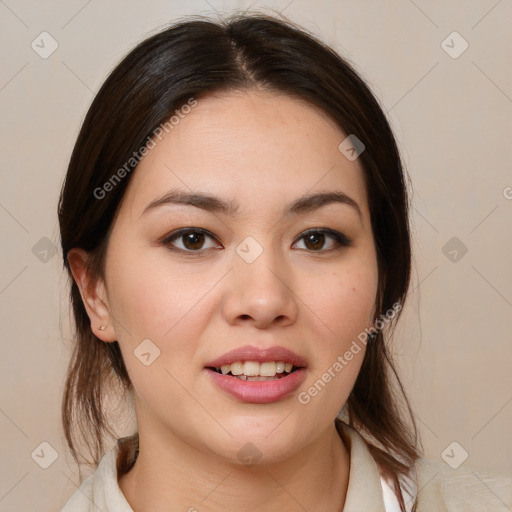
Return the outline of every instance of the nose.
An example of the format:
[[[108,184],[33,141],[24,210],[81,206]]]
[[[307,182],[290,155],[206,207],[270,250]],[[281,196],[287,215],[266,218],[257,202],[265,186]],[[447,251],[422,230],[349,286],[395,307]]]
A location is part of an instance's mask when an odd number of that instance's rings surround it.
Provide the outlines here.
[[[275,325],[284,326],[293,324],[297,318],[298,310],[297,297],[294,292],[292,280],[284,262],[271,250],[267,248],[250,264],[237,253],[233,254],[233,267],[227,276],[228,282],[226,293],[223,303],[223,314],[229,324],[234,325],[250,324],[259,329],[266,329]]]

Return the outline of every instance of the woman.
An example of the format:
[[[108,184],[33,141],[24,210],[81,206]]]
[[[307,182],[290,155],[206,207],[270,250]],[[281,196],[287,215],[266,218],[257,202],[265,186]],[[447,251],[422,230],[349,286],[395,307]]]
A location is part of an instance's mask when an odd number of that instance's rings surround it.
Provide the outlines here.
[[[78,433],[86,443],[97,468],[68,501],[62,512],[101,511],[186,510],[295,510],[322,511],[499,510],[505,504],[512,505],[512,477],[483,475],[463,464],[458,470],[422,458],[416,426],[385,343],[406,299],[411,263],[407,192],[400,157],[389,125],[373,94],[348,63],[314,37],[289,22],[262,15],[238,15],[220,23],[200,18],[184,20],[143,41],[115,67],[90,106],[74,149],[60,199],[59,216],[65,267],[72,278],[71,297],[78,332],[63,399],[63,422],[70,450],[79,463]],[[105,399],[119,383],[134,401],[138,431],[105,450],[105,436],[115,437]],[[397,403],[394,377],[403,400]]]

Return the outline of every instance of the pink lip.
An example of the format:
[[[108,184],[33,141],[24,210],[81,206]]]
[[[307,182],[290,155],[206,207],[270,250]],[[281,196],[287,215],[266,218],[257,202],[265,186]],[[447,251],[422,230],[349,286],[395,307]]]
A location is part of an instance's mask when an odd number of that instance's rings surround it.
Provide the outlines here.
[[[213,370],[205,369],[206,373],[218,387],[238,400],[248,403],[265,404],[279,401],[285,398],[298,389],[306,377],[307,370],[304,367],[291,373],[286,376],[275,380],[261,381],[244,381],[231,376],[219,374]]]
[[[306,361],[300,356],[284,347],[276,346],[264,349],[249,345],[248,345],[231,350],[218,358],[205,364],[205,368],[208,367],[219,368],[224,365],[240,361],[254,361],[258,362],[275,361],[288,362],[299,368],[303,368],[307,367]]]
[[[205,365],[205,370],[207,374],[218,387],[238,400],[248,403],[255,403],[262,404],[275,402],[283,399],[293,393],[303,382],[306,377],[306,371],[307,364],[304,358],[284,347],[276,346],[265,349],[247,345],[230,351]],[[246,381],[227,375],[220,374],[209,368],[219,368],[224,365],[239,361],[251,361],[262,362],[271,361],[292,363],[298,369],[284,377],[273,380],[261,381]]]

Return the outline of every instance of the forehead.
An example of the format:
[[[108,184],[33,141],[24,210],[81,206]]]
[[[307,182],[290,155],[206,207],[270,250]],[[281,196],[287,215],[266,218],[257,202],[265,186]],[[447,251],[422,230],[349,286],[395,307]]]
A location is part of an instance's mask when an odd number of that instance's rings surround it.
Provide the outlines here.
[[[356,160],[351,162],[338,150],[338,146],[347,136],[323,111],[305,102],[290,96],[260,91],[245,91],[219,94],[200,99],[195,106],[177,113],[172,129],[159,139],[154,139],[155,145],[138,165],[122,202],[129,205],[133,217],[138,217],[150,201],[172,189],[207,192],[227,200],[236,199],[240,214],[261,210],[262,206],[269,208],[280,207],[307,193],[314,193],[317,189],[342,191],[358,202],[364,214],[367,209],[362,165]]]

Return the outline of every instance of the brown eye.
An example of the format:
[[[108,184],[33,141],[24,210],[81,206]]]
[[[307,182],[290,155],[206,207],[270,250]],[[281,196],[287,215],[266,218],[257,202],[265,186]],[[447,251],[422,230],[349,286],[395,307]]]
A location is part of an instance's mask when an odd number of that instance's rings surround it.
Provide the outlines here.
[[[308,249],[312,249],[314,250],[321,249],[323,246],[325,242],[325,234],[323,233],[310,233],[304,237],[305,243]]]
[[[216,240],[212,234],[200,228],[183,228],[172,233],[162,240],[161,244],[167,246],[171,250],[188,254],[201,253],[216,246],[205,247],[205,242],[207,239]],[[321,229],[313,229],[303,234],[298,240],[304,240],[306,250],[314,252],[327,252],[339,249],[351,245],[351,241],[344,234],[334,230],[323,228]],[[324,248],[328,239],[332,240],[330,248]],[[181,240],[181,247],[176,243]]]
[[[205,249],[204,245],[205,243],[205,239],[209,238],[214,239],[213,236],[204,230],[200,229],[182,229],[172,233],[160,242],[164,245],[170,246],[170,249],[185,252],[200,252]],[[173,242],[181,240],[182,247],[179,247]]]
[[[201,249],[204,242],[205,235],[202,233],[192,232],[185,235],[180,235],[186,248],[192,250],[197,250]]]
[[[324,228],[322,229],[310,230],[301,236],[299,240],[303,239],[306,249],[316,252],[325,252],[339,248],[348,246],[352,243],[344,234],[334,230]],[[322,250],[326,240],[330,238],[335,241],[335,246],[328,249]]]

